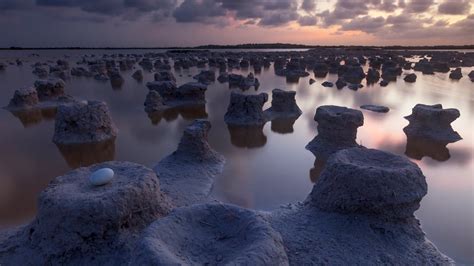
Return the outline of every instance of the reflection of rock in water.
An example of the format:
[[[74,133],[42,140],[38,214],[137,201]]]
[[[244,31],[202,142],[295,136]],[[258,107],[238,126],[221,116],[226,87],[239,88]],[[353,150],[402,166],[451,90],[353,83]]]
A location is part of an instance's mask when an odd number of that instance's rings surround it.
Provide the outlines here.
[[[274,132],[282,134],[293,133],[294,129],[293,130],[293,126],[298,117],[294,118],[278,118],[271,121],[271,130]]]
[[[242,148],[253,148],[262,147],[267,143],[267,138],[263,132],[263,125],[259,126],[234,126],[228,125],[228,129],[231,137],[231,142],[234,146]]]
[[[167,121],[173,121],[177,119],[180,114],[183,119],[188,120],[203,119],[208,117],[205,105],[191,105],[189,106],[184,106],[167,109],[162,111],[148,112],[148,116],[153,125],[158,125],[163,118]]]
[[[25,128],[33,125],[38,124],[45,120],[54,120],[57,109],[55,108],[41,109],[33,108],[35,109],[15,110],[11,110],[12,115],[19,119],[22,124]]]
[[[88,166],[97,163],[114,160],[115,154],[115,139],[111,139],[106,141],[94,143],[76,144],[66,145],[56,144],[59,150],[69,166],[74,169],[79,167]]]
[[[449,151],[447,147],[448,142],[443,142],[435,141],[421,138],[407,137],[407,142],[405,154],[409,157],[414,159],[419,160],[426,156],[440,162],[447,161],[451,157]]]
[[[327,159],[319,158],[317,157],[314,162],[314,167],[310,169],[309,173],[310,175],[310,179],[312,183],[316,183],[318,181],[319,177],[325,166],[327,161]]]

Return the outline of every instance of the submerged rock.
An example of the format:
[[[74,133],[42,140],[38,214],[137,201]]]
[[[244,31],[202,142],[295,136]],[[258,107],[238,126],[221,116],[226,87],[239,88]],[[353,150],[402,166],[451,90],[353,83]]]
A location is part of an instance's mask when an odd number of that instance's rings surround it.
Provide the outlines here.
[[[208,200],[214,181],[215,176],[222,172],[225,161],[223,157],[211,148],[208,142],[208,135],[211,125],[209,121],[203,120],[196,120],[186,128],[180,141],[177,150],[157,164],[154,169],[160,178],[162,189],[170,198],[175,205],[180,206],[193,204]]]
[[[156,175],[152,170],[137,164],[126,162],[108,162],[74,170],[54,179],[39,197],[39,209],[35,220],[16,235],[0,244],[0,261],[7,261],[13,265],[48,264],[67,264],[71,265],[88,264],[127,264],[130,252],[137,237],[136,232],[143,229],[154,220],[167,214],[171,207],[166,198],[160,191],[160,185]],[[90,184],[89,177],[92,173],[103,168],[111,168],[115,173],[114,181],[102,186],[94,186]]]
[[[358,110],[338,106],[326,105],[317,108],[314,120],[319,123],[317,124],[318,134],[312,141],[307,144],[306,149],[310,150],[315,156],[327,157],[338,150],[359,146],[356,142],[357,128],[363,125],[364,119],[362,112]]]
[[[56,144],[73,144],[99,142],[114,138],[117,136],[117,129],[110,116],[108,108],[105,102],[95,101],[89,101],[85,102],[79,102],[69,105],[63,105],[59,106],[56,116],[55,129],[53,140]]]
[[[330,157],[318,181],[308,199],[311,204],[325,211],[343,213],[356,213],[376,216],[388,219],[404,219],[414,217],[414,213],[419,207],[420,200],[427,194],[427,184],[423,175],[418,166],[403,157],[377,150],[361,148],[352,148],[337,152]]]
[[[359,107],[362,109],[369,110],[374,112],[385,113],[389,112],[390,109],[388,107],[384,106],[368,104],[369,105],[363,105]]]
[[[264,111],[264,113],[267,117],[268,120],[273,120],[279,118],[284,118],[299,117],[302,113],[301,109],[298,106],[295,99],[296,91],[286,91],[279,89],[272,89],[272,103],[271,107]]]
[[[458,133],[454,131],[450,124],[460,116],[459,110],[453,108],[447,109],[443,109],[441,104],[431,105],[417,104],[412,110],[412,115],[404,117],[410,122],[408,126],[403,129],[403,130],[408,137],[421,138],[436,141],[449,143],[458,141],[462,139]]]
[[[404,78],[404,81],[407,82],[412,83],[416,82],[417,77],[415,73],[409,73],[411,74],[407,74]]]
[[[288,261],[281,237],[262,216],[253,211],[226,204],[206,204],[176,209],[168,216],[155,222],[145,230],[138,245],[133,253],[131,263],[133,265],[288,265]]]
[[[230,96],[230,102],[226,113],[224,117],[225,122],[229,125],[243,126],[244,125],[264,125],[267,121],[266,117],[262,109],[264,104],[268,101],[268,94],[264,93],[261,93],[257,95],[246,95],[238,93],[232,92]]]

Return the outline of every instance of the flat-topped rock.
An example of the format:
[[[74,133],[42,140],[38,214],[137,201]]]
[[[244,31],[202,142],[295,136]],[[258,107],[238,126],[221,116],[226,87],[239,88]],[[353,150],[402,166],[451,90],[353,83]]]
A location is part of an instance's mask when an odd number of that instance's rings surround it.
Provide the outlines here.
[[[288,265],[288,261],[281,237],[263,217],[250,210],[227,204],[206,204],[176,209],[168,216],[158,220],[147,228],[143,234],[139,243],[132,256],[131,264],[136,265]]]
[[[222,172],[225,161],[224,157],[211,148],[208,142],[208,135],[211,125],[209,121],[205,120],[196,120],[186,128],[180,141],[177,150],[159,162],[154,168],[155,172],[160,176],[160,181],[162,185],[162,189],[170,198],[175,205],[180,206],[192,204],[208,200],[214,181],[215,176]]]
[[[38,94],[39,101],[55,100],[62,96],[65,96],[64,87],[65,89],[65,82],[61,79],[50,79],[46,80],[37,80],[34,84]]]
[[[111,118],[108,108],[105,102],[95,101],[83,101],[68,105],[63,105],[59,106],[56,116],[54,136],[53,137],[53,141],[57,144],[73,144],[99,142],[114,138],[117,136],[117,129]]]
[[[427,192],[427,185],[423,174],[417,165],[403,157],[377,150],[361,148],[352,148],[339,151],[330,157],[318,181],[308,199],[315,206],[324,211],[343,213],[355,213],[379,216],[385,218],[402,219],[412,217],[414,212],[419,208],[420,201]]]
[[[21,265],[40,264],[123,264],[128,260],[127,256],[136,238],[135,234],[143,229],[157,218],[167,215],[171,207],[165,196],[161,193],[158,179],[155,173],[150,169],[134,163],[126,162],[107,162],[87,167],[80,168],[54,179],[40,195],[38,213],[34,221],[25,228],[24,233],[16,236],[7,243],[11,247],[5,257],[10,261]],[[91,174],[102,168],[110,168],[114,173],[113,181],[101,186],[95,186],[90,183],[89,178]]]
[[[271,107],[264,111],[265,114],[268,118],[268,120],[272,120],[278,118],[284,118],[299,117],[302,113],[301,109],[297,105],[295,97],[296,95],[296,91],[286,91],[279,89],[272,89],[272,103]]]
[[[147,95],[144,104],[146,113],[147,112],[148,113],[160,111],[164,110],[166,108],[163,103],[163,99],[162,98],[158,92],[154,90],[150,90]]]
[[[339,150],[359,146],[356,142],[357,132],[357,128],[363,125],[364,119],[362,112],[358,110],[337,106],[327,105],[325,106],[321,106],[317,108],[314,120],[319,123],[317,127],[318,131],[318,135],[305,147],[309,150],[316,156],[326,157]]]
[[[33,107],[39,103],[39,100],[37,90],[34,88],[30,87],[28,88],[24,88],[16,90],[15,90],[13,98],[9,101],[8,108],[29,108]]]
[[[411,74],[407,74],[404,78],[404,81],[407,82],[412,83],[416,82],[417,77],[415,73],[409,73]]]
[[[225,122],[229,125],[234,125],[238,126],[247,125],[264,125],[267,121],[266,117],[262,109],[264,104],[268,101],[268,94],[264,93],[261,93],[257,95],[246,95],[238,93],[232,92],[230,96],[230,100],[228,108],[226,113],[224,117]]]
[[[411,137],[422,138],[435,141],[449,143],[458,141],[462,139],[460,135],[451,127],[451,123],[457,119],[460,115],[459,110],[453,108],[443,109],[441,104],[430,105],[418,104],[412,109],[412,114],[405,117],[409,122],[409,125],[403,129],[407,136]]]

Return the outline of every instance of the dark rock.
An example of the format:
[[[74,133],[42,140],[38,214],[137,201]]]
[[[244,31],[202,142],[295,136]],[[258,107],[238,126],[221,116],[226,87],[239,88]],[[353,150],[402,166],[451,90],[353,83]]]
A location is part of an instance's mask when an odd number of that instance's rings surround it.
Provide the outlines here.
[[[295,91],[286,91],[279,89],[273,89],[272,92],[272,103],[271,107],[264,111],[265,115],[266,115],[268,120],[273,120],[278,118],[282,118],[299,117],[302,113],[301,109],[297,105],[295,97],[296,93]]]
[[[321,84],[323,87],[333,87],[334,85],[332,82],[326,81]],[[341,82],[340,85],[342,85]],[[346,85],[342,86],[343,87]]]
[[[417,77],[415,73],[409,73],[411,74],[407,74],[404,78],[404,81],[407,82],[412,83],[416,82]]]
[[[22,89],[16,90],[13,97],[10,101],[8,107],[9,108],[31,108],[38,104],[39,100],[38,95],[36,89],[32,88],[24,88]]]
[[[310,78],[309,81],[310,86],[311,85],[316,82],[314,79]]]
[[[372,83],[376,83],[380,78],[380,74],[377,70],[373,68],[369,68],[369,69],[366,76],[367,83],[372,84]]]
[[[86,102],[79,102],[69,105],[60,105],[56,115],[55,130],[53,140],[56,144],[73,144],[97,142],[108,140],[116,137],[117,133],[117,129],[114,124],[110,116],[106,103],[97,101],[90,101]]]
[[[450,124],[460,116],[459,110],[453,108],[447,109],[443,109],[441,104],[431,105],[417,104],[412,110],[412,115],[404,117],[410,122],[408,126],[403,129],[408,137],[421,138],[434,141],[450,143],[458,141],[462,139],[460,135],[452,129]]]
[[[337,89],[341,89],[344,88],[347,84],[347,83],[344,79],[340,78],[338,78],[338,79],[335,84],[336,84]]]
[[[37,91],[39,100],[41,101],[56,100],[60,97],[65,95],[64,91],[65,85],[64,81],[61,79],[50,79],[46,80],[39,80],[34,83],[34,85]]]
[[[379,83],[381,87],[385,87],[390,83],[388,81],[384,80],[383,80]]]
[[[321,106],[317,108],[314,120],[319,123],[317,127],[318,131],[318,135],[305,147],[309,150],[316,156],[326,157],[339,150],[359,146],[356,142],[357,128],[363,125],[364,119],[362,112],[358,110],[337,106],[327,105],[325,106]]]
[[[143,71],[141,70],[137,70],[132,74],[132,78],[139,82],[143,80]]]
[[[163,104],[163,100],[159,93],[158,92],[154,90],[150,90],[147,95],[146,98],[144,105],[145,107],[145,111],[148,113],[160,111],[162,111],[165,107]]]
[[[385,113],[389,112],[390,109],[388,107],[377,105],[373,105],[369,104],[367,105],[363,105],[359,107],[362,109],[369,110],[374,112]]]
[[[209,84],[215,81],[216,79],[215,72],[211,70],[202,70],[199,74],[194,76],[193,78],[197,80],[201,83],[205,84]]]
[[[454,70],[452,70],[449,76],[450,79],[458,80],[462,78],[463,74],[462,76],[461,68],[457,68]]]
[[[230,102],[226,113],[224,117],[225,122],[229,125],[243,126],[244,125],[264,125],[267,121],[266,117],[262,109],[264,104],[268,99],[268,94],[264,93],[261,93],[257,95],[246,95],[238,93],[232,92],[230,96]]]

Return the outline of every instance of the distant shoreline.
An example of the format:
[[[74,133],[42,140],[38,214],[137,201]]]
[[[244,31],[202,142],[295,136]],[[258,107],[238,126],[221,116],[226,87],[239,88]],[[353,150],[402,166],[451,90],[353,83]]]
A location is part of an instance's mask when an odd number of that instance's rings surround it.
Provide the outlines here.
[[[19,47],[15,46],[9,47],[0,47],[0,50],[159,50],[207,50],[211,49],[215,50],[234,49],[319,49],[342,49],[365,50],[428,50],[474,50],[474,45],[446,45],[424,46],[400,46],[396,45],[390,46],[346,46],[342,45],[336,46],[310,45],[276,43],[274,44],[250,44],[228,45],[206,45],[190,47]]]

